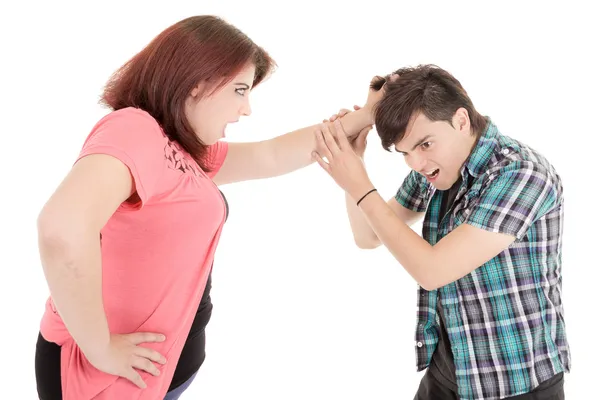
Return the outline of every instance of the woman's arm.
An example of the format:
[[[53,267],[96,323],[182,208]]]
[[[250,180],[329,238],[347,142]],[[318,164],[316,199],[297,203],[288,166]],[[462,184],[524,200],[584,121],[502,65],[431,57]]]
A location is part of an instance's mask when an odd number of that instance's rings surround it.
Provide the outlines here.
[[[267,178],[283,175],[307,166],[313,162],[311,155],[312,151],[316,148],[315,131],[318,125],[312,125],[265,141],[245,143],[229,143],[226,158],[213,180],[219,185],[249,180]],[[340,119],[348,136],[356,135],[361,130],[373,122],[369,108],[366,107],[348,114]]]
[[[38,218],[38,236],[41,261],[53,301],[69,332],[84,353],[95,347],[109,344],[109,332],[102,301],[101,278],[100,230],[121,203],[131,196],[132,180],[127,167],[115,158],[104,155],[91,155],[78,161],[45,205]]]
[[[104,372],[125,377],[140,387],[145,387],[145,383],[133,367],[157,374],[159,370],[149,361],[164,362],[164,358],[156,351],[135,346],[143,342],[155,342],[165,340],[162,335],[138,332],[126,335],[111,335],[102,301],[102,276],[100,242],[100,231],[122,202],[127,200],[135,189],[130,171],[122,162],[111,156],[99,154],[84,157],[76,163],[67,176],[44,206],[38,218],[38,238],[41,261],[54,304],[68,331],[83,353],[94,366]]]

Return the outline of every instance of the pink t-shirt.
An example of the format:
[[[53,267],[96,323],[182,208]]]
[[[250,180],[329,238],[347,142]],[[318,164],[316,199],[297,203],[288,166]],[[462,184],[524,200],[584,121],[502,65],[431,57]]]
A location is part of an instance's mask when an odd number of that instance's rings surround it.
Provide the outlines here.
[[[103,301],[111,333],[153,332],[166,334],[166,340],[161,343],[147,343],[143,345],[157,350],[168,359],[165,365],[156,364],[161,373],[158,377],[138,370],[147,385],[147,389],[140,389],[126,379],[100,372],[89,363],[66,329],[49,297],[41,323],[41,333],[45,339],[61,345],[61,367],[63,398],[69,400],[162,399],[167,391],[206,284],[226,213],[225,203],[218,189],[211,179],[222,164],[227,153],[227,142],[219,142],[209,148],[214,171],[206,175],[188,154],[176,143],[168,139],[154,118],[144,111],[132,107],[109,113],[98,122],[86,140],[79,158],[92,154],[102,153],[116,157],[129,167],[141,202],[137,205],[121,204],[102,230],[102,281]]]

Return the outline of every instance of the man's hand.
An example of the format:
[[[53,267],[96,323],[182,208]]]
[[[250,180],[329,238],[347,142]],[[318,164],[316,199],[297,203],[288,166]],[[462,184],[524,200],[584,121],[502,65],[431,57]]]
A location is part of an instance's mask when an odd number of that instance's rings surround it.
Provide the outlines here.
[[[319,129],[315,132],[317,144],[317,148],[313,155],[313,159],[334,179],[336,183],[352,197],[357,200],[369,190],[373,188],[361,158],[355,153],[347,137],[339,120],[337,120],[332,124],[322,124]]]

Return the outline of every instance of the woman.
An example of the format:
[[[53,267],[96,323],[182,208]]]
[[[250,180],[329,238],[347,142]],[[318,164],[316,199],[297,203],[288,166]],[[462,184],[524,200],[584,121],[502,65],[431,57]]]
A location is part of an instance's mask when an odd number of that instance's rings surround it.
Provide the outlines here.
[[[38,218],[39,246],[43,269],[51,292],[41,324],[36,353],[36,377],[41,400],[136,399],[177,399],[194,377],[204,357],[203,329],[210,315],[209,278],[214,254],[227,214],[227,204],[217,185],[282,175],[312,164],[316,126],[303,128],[269,140],[251,143],[228,143],[222,140],[227,125],[250,113],[249,94],[272,70],[274,63],[266,52],[236,28],[214,16],[195,16],[181,21],[166,29],[111,77],[101,99],[112,110],[92,128],[70,172],[44,206]],[[371,90],[365,107],[340,118],[348,135],[355,137],[372,124],[372,108],[380,94]]]

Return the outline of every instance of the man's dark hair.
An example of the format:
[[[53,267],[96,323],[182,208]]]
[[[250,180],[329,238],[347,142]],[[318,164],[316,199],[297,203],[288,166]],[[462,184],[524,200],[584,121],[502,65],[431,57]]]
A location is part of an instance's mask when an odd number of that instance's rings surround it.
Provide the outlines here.
[[[408,124],[412,117],[421,112],[431,121],[445,121],[452,124],[452,118],[460,107],[467,109],[473,134],[480,135],[487,125],[487,119],[478,113],[467,93],[458,80],[446,71],[434,65],[420,65],[415,67],[402,68],[387,76],[374,79],[371,85],[373,89],[379,90],[385,85],[383,99],[374,107],[376,129],[382,141],[382,146],[389,151],[392,146],[402,140],[406,132]],[[389,78],[394,74],[399,75],[394,79]]]

